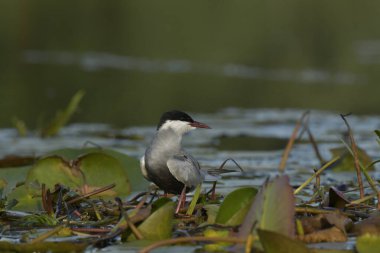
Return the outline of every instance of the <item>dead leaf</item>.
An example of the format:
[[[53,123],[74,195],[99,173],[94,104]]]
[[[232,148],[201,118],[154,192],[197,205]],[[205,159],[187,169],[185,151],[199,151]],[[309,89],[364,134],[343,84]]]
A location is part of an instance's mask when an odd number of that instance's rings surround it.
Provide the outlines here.
[[[344,196],[343,192],[340,191],[336,188],[332,186],[329,190],[329,197],[328,206],[336,208],[341,209],[345,208],[345,205],[351,202]]]
[[[376,212],[375,214],[368,218],[364,220],[362,220],[358,222],[353,225],[353,229],[350,232],[356,233],[358,235],[368,234],[379,235],[380,233],[380,212]]]
[[[349,218],[341,214],[337,213],[329,213],[327,214],[321,214],[311,217],[305,217],[300,219],[302,223],[303,229],[305,234],[308,234],[316,232],[321,230],[330,228],[334,226],[341,230],[344,233],[351,228],[352,224],[352,220]]]
[[[321,230],[302,236],[298,236],[298,239],[304,242],[309,243],[331,242],[343,242],[347,241],[347,237],[343,231],[338,228],[334,226],[330,228]]]
[[[353,224],[352,220],[344,215],[337,213],[327,213],[329,214],[324,214],[324,216],[326,220],[329,224],[334,226],[338,228],[343,232],[346,233],[353,225]]]

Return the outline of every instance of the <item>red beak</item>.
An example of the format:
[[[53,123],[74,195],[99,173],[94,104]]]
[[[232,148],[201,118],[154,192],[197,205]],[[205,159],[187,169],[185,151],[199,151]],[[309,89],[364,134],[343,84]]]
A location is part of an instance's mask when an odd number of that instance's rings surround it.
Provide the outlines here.
[[[194,121],[193,123],[192,121],[189,125],[193,127],[200,128],[210,129],[212,127],[209,127],[209,126],[205,124],[200,122]]]

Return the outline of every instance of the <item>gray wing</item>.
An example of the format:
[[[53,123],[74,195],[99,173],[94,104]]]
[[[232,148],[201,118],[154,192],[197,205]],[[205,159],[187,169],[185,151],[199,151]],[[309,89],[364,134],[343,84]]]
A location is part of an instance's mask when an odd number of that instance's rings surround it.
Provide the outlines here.
[[[203,181],[203,176],[200,171],[200,166],[196,159],[191,156],[187,154],[177,154],[168,159],[167,164],[169,170],[174,177],[179,181],[183,183],[189,188],[195,187]]]

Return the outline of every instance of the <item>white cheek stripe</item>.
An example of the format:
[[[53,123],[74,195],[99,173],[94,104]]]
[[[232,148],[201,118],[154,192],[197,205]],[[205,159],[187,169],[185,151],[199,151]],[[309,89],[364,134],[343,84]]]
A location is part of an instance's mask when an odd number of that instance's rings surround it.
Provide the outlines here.
[[[195,127],[190,126],[188,122],[176,120],[168,120],[162,125],[161,129],[164,130],[172,129],[175,132],[181,135],[182,135],[190,131],[191,130],[195,129]]]

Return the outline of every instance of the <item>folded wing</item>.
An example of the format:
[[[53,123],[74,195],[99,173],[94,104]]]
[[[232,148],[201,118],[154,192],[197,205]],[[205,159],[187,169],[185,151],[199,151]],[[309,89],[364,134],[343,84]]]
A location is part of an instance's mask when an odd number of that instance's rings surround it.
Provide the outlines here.
[[[182,153],[184,154],[179,154],[175,155],[168,159],[167,164],[170,172],[176,179],[184,184],[189,188],[194,188],[203,181],[203,176],[200,171],[200,167],[198,162],[191,155]]]

